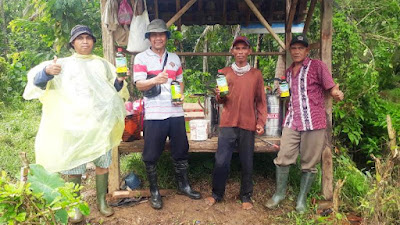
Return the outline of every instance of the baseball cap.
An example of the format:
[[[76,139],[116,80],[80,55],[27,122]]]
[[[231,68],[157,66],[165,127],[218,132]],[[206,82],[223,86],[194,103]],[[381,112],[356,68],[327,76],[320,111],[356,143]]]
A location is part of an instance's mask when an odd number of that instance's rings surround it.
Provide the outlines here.
[[[242,42],[246,44],[246,45],[250,47],[251,45],[247,37],[243,36],[240,36],[236,37],[232,43],[232,47],[231,45],[232,49],[237,43]]]
[[[90,28],[84,25],[75,25],[71,30],[70,34],[71,36],[69,42],[69,46],[73,48],[72,43],[78,36],[82,34],[86,34],[90,35],[93,39],[94,42],[96,42],[96,39],[93,34]]]
[[[165,22],[161,19],[155,19],[151,21],[147,27],[147,30],[145,34],[145,38],[149,38],[150,34],[150,33],[154,32],[155,33],[159,33],[164,32],[167,34],[167,38],[169,39],[171,34],[167,27]]]
[[[291,41],[290,43],[290,47],[291,46],[296,43],[300,43],[304,45],[306,47],[308,47],[309,46],[307,37],[305,35],[301,34],[300,35],[294,36]]]

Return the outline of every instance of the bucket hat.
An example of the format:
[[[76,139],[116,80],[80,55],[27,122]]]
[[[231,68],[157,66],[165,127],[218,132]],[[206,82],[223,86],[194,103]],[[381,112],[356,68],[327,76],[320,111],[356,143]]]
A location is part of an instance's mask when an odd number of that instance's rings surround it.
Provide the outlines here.
[[[72,49],[73,48],[72,43],[78,36],[82,34],[86,34],[90,35],[93,39],[94,43],[96,42],[96,39],[92,32],[90,28],[84,25],[75,25],[71,30],[70,34],[71,36],[69,41],[69,45]]]
[[[294,36],[291,41],[290,43],[290,47],[291,46],[296,43],[300,43],[304,45],[306,47],[310,46],[309,45],[308,40],[306,36],[302,34],[299,35],[295,36]]]
[[[155,33],[165,32],[167,36],[168,40],[169,39],[171,34],[167,27],[165,22],[161,19],[155,19],[151,21],[147,27],[147,30],[145,34],[145,38],[149,39],[150,33],[154,32]]]

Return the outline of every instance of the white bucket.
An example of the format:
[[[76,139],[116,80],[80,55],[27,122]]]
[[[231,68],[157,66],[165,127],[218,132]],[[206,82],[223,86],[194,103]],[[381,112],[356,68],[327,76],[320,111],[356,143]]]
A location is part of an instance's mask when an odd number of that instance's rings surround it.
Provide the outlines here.
[[[203,141],[208,139],[209,127],[209,121],[204,119],[196,119],[198,120],[193,120],[189,121],[190,129],[190,139],[196,141]]]

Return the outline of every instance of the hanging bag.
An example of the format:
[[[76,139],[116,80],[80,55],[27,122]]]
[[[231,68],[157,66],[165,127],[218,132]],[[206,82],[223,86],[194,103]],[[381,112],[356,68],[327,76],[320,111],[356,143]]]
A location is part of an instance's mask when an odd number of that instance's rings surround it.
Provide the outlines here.
[[[119,6],[118,15],[118,21],[120,25],[129,25],[131,22],[133,15],[133,11],[131,7],[127,1],[128,0],[122,0]]]
[[[141,52],[149,48],[150,44],[149,40],[145,38],[145,32],[146,34],[148,24],[150,23],[147,8],[146,1],[141,0],[137,0],[134,5],[134,14],[131,22],[129,38],[128,42],[127,51],[134,52]]]

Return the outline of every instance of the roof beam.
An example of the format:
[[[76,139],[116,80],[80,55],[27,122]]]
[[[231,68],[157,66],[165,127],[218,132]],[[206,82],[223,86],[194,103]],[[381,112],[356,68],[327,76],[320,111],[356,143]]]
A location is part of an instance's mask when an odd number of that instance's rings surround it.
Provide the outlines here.
[[[186,5],[179,10],[180,11],[176,13],[167,23],[167,27],[169,27],[173,24],[188,10],[197,0],[190,0]]]
[[[251,0],[244,0],[247,4],[249,7],[260,21],[263,25],[269,32],[273,37],[279,44],[284,50],[285,48],[285,44],[279,37],[272,29],[268,22],[267,22],[263,16]]]
[[[306,35],[310,25],[312,18],[315,7],[317,0],[311,0],[311,2],[308,10],[306,19],[305,24],[303,30],[303,34],[305,34]]]

